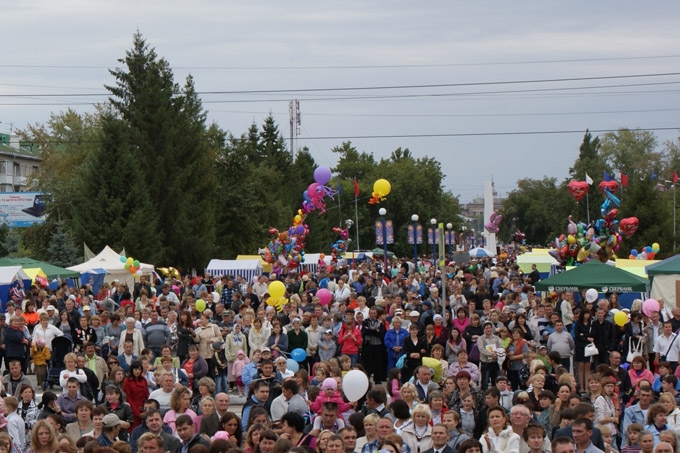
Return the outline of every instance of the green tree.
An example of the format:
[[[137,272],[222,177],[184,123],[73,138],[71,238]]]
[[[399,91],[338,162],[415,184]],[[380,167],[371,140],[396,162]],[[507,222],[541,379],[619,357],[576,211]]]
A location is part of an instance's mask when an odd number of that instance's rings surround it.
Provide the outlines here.
[[[663,154],[657,150],[657,141],[653,132],[636,129],[627,129],[623,128],[615,132],[604,133],[601,140],[601,154],[605,161],[608,168],[626,175],[630,178],[648,176],[653,173],[659,175],[662,169],[663,159]]]
[[[73,240],[69,233],[63,228],[63,223],[57,224],[57,229],[52,236],[47,252],[48,261],[52,264],[62,267],[74,266],[78,261],[79,255],[78,251],[74,245]]]
[[[137,212],[138,208],[131,215],[150,218],[155,225],[153,232],[161,240],[152,254],[140,256],[146,260],[150,256],[156,257],[158,263],[174,263],[179,266],[201,268],[206,264],[215,243],[216,224],[213,158],[206,134],[205,113],[195,90],[193,79],[189,76],[181,89],[173,80],[173,74],[167,61],[150,48],[139,32],[133,38],[133,46],[120,61],[125,67],[110,71],[115,79],[115,85],[105,87],[111,92],[110,104],[125,126],[124,137],[131,147],[133,161],[140,170],[139,183],[145,185],[151,207],[148,211]]]
[[[577,159],[569,170],[570,175],[572,179],[580,181],[586,180],[586,174],[594,181],[589,190],[587,199],[582,200],[573,213],[575,217],[584,222],[589,218],[593,220],[600,217],[599,208],[604,200],[604,195],[599,191],[598,186],[603,179],[604,171],[611,173],[611,168],[608,167],[600,151],[601,147],[599,137],[593,138],[591,132],[587,131],[579,148],[579,155]]]
[[[569,196],[565,183],[558,185],[556,178],[546,178],[541,180],[523,179],[518,181],[517,188],[511,192],[503,203],[504,222],[508,221],[513,226],[509,229],[503,229],[501,237],[507,241],[515,228],[525,233],[527,244],[546,244],[554,238],[565,232],[573,201]]]
[[[158,211],[154,208],[149,195],[149,186],[144,180],[142,170],[137,164],[137,156],[127,134],[128,128],[125,122],[108,113],[102,120],[102,136],[100,149],[89,159],[82,170],[84,174],[83,183],[75,200],[78,209],[73,210],[71,222],[75,237],[91,246],[94,250],[100,250],[108,245],[116,249],[126,248],[129,255],[156,263],[162,258],[161,249],[161,239],[158,233]]]

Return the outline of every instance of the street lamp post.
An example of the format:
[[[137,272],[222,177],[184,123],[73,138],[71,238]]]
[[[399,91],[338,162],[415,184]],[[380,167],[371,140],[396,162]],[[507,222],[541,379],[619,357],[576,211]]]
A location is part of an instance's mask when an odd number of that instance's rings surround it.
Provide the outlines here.
[[[449,222],[446,226],[447,230],[448,247],[449,261],[452,257],[452,246],[454,241],[452,227],[453,229],[453,224]]]
[[[379,208],[379,215],[381,216],[382,228],[383,241],[384,263],[384,272],[387,276],[388,269],[387,246],[387,236],[386,221],[385,216],[387,212],[385,208]]]
[[[464,242],[463,247],[464,251],[467,251],[468,249],[468,245],[467,228],[464,224],[461,228],[461,229],[463,233],[463,240]]]
[[[432,242],[433,260],[433,264],[436,269],[436,228],[437,220],[433,217],[430,221],[430,222],[432,226]]]
[[[419,217],[417,214],[413,214],[411,217],[413,224],[413,233],[414,255],[414,274],[418,272],[417,244],[418,240],[418,229],[417,229]]]

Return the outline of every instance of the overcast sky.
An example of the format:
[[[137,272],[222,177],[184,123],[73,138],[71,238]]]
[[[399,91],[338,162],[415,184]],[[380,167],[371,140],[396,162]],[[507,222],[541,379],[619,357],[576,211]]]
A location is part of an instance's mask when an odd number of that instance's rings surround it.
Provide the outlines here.
[[[493,178],[501,196],[514,189],[519,178],[565,177],[577,154],[585,129],[672,128],[656,132],[660,141],[678,138],[678,76],[610,78],[616,76],[680,73],[680,2],[584,1],[557,2],[367,1],[324,2],[298,1],[163,1],[31,0],[16,2],[0,1],[2,9],[0,80],[0,133],[48,120],[50,114],[71,107],[80,112],[92,111],[91,103],[105,100],[104,84],[113,82],[108,72],[131,46],[133,32],[139,29],[158,54],[169,61],[179,83],[191,72],[211,120],[238,136],[254,121],[259,124],[270,111],[288,138],[288,100],[300,99],[302,124],[299,146],[308,146],[319,165],[335,166],[335,156],[329,150],[346,140],[381,159],[400,146],[409,148],[415,156],[434,156],[443,164],[446,188],[466,202],[483,193],[483,182]],[[369,87],[375,89],[307,92],[294,90]],[[579,131],[569,134],[501,135],[506,133]],[[523,83],[487,83],[585,78],[602,79]],[[45,94],[72,95],[48,98]],[[403,85],[402,89],[376,89]],[[74,97],[74,93],[100,95]]]

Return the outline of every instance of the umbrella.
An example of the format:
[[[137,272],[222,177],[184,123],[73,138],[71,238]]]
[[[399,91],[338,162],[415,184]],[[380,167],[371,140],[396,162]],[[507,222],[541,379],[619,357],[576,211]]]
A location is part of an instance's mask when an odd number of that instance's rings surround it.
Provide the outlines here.
[[[496,255],[494,252],[488,250],[481,247],[477,247],[469,250],[469,255],[474,258],[492,257]]]

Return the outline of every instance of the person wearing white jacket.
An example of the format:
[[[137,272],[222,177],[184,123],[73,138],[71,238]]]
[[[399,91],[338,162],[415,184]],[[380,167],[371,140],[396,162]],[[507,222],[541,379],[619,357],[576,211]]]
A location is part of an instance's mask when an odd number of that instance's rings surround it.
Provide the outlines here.
[[[38,339],[45,339],[46,347],[52,352],[52,340],[57,337],[63,336],[63,332],[55,326],[49,323],[50,318],[47,313],[42,313],[39,318],[40,320],[39,324],[35,326],[32,337],[34,342],[37,342]]]
[[[519,452],[520,440],[519,435],[513,432],[512,428],[509,424],[506,411],[500,406],[492,406],[487,413],[488,431],[479,439],[482,446],[483,453],[496,453]]]
[[[258,349],[260,350],[266,346],[268,340],[271,335],[271,329],[263,327],[262,321],[258,317],[253,320],[252,328],[249,329],[248,336],[248,341],[250,350]]]

